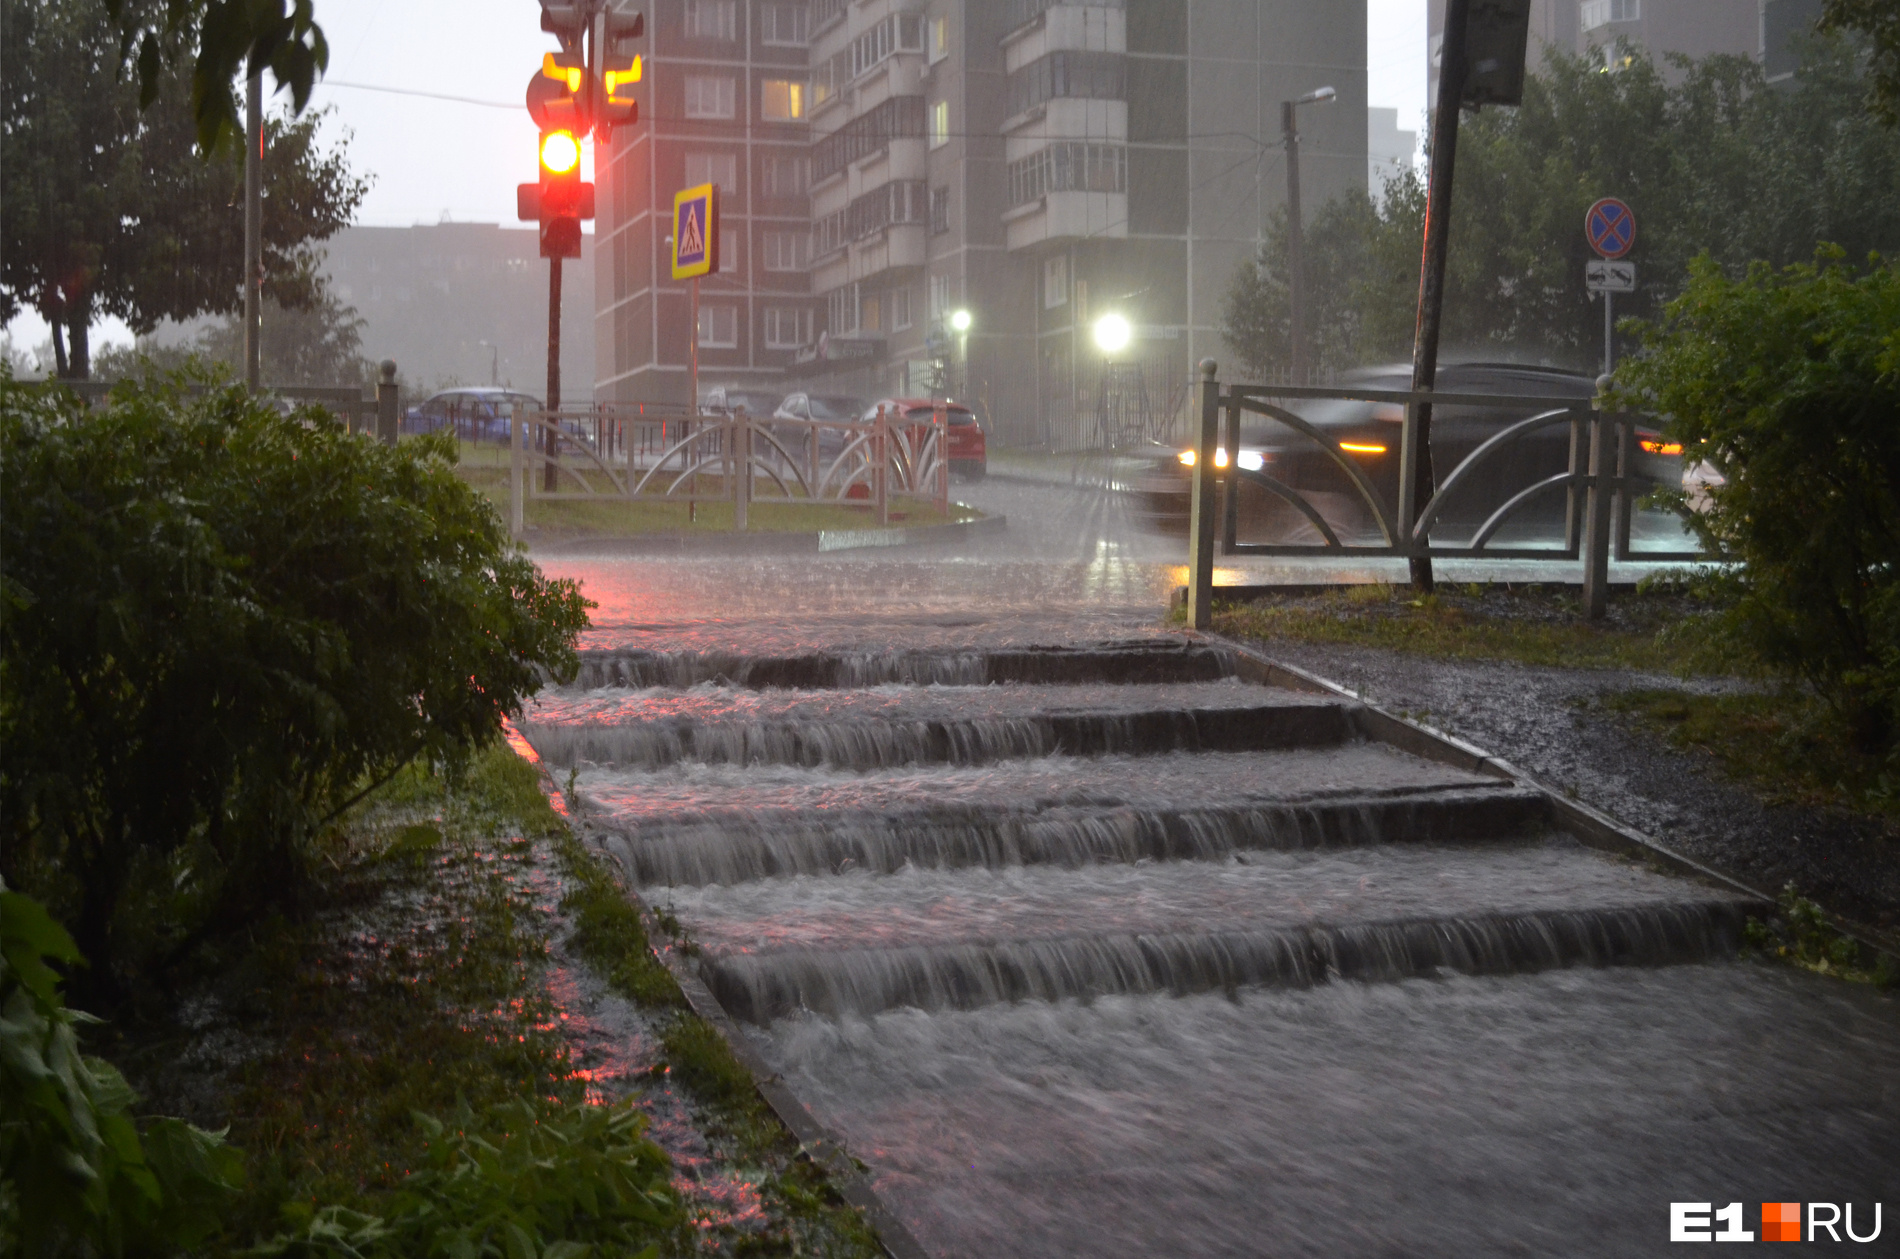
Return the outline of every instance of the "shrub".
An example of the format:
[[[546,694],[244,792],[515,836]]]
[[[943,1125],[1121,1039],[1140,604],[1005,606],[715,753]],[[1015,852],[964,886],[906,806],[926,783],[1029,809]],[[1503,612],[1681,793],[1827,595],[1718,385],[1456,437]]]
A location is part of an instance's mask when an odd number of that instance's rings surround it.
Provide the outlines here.
[[[130,1112],[135,1097],[118,1070],[79,1051],[76,1028],[93,1019],[64,1005],[57,973],[47,964],[81,965],[75,942],[38,903],[0,884],[0,1253],[22,1256],[164,1254],[196,1244],[216,1231],[242,1176],[240,1156],[220,1137],[173,1119],[152,1120],[140,1131]]]
[[[1688,287],[1643,334],[1644,352],[1616,372],[1619,402],[1666,415],[1668,432],[1683,443],[1685,462],[1711,464],[1727,481],[1685,507],[1704,544],[1742,561],[1717,629],[1771,668],[1807,681],[1830,704],[1863,751],[1879,751],[1891,745],[1900,713],[1900,270],[1876,257],[1859,273],[1845,264],[1839,249],[1823,248],[1814,262],[1777,271],[1758,264],[1736,280],[1705,257],[1695,262]]]
[[[308,870],[314,835],[364,790],[419,756],[451,761],[498,736],[500,722],[549,674],[568,675],[586,606],[572,582],[546,580],[511,542],[493,508],[454,475],[452,444],[429,438],[392,448],[343,431],[317,410],[286,415],[233,387],[189,397],[181,379],[119,392],[101,409],[0,378],[0,746],[0,873],[44,897],[73,927],[103,995],[202,932],[292,904]]]

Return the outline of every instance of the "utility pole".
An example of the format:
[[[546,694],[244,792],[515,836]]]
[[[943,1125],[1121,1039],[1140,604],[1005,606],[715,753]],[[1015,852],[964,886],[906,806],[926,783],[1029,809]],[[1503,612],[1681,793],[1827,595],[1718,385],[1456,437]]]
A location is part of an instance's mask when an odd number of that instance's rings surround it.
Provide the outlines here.
[[[262,164],[262,65],[253,60],[247,83],[246,147],[244,169],[244,347],[246,383],[250,392],[257,393],[261,385],[261,309],[262,243],[261,205]]]
[[[549,413],[558,412],[561,400],[560,354],[561,350],[561,311],[563,268],[563,257],[558,252],[550,257],[548,358],[547,363],[546,408]],[[552,427],[543,431],[544,454],[543,488],[547,493],[557,489],[556,440]],[[558,425],[558,418],[550,418],[550,425]]]
[[[1305,279],[1301,198],[1299,178],[1299,138],[1297,129],[1296,110],[1299,105],[1333,101],[1336,97],[1336,90],[1328,85],[1282,104],[1283,139],[1287,173],[1287,231],[1290,313],[1289,362],[1292,385],[1309,384],[1309,372],[1305,322]]]

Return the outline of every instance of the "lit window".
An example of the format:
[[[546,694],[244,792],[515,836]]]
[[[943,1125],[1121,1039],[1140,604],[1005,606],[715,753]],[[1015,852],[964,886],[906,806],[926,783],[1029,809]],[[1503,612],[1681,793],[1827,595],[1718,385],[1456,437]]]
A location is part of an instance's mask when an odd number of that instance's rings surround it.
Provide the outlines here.
[[[783,80],[765,80],[761,86],[762,117],[768,121],[786,121],[799,120],[805,118],[805,84],[797,81]]]
[[[689,118],[729,119],[735,116],[735,81],[732,77],[689,75],[685,85],[685,115]]]
[[[950,35],[949,21],[947,16],[936,16],[929,21],[929,58],[934,63],[948,55]]]
[[[1043,267],[1043,304],[1046,310],[1057,308],[1068,304],[1068,260],[1065,254],[1047,259]]]
[[[698,334],[698,344],[703,347],[720,348],[735,348],[738,343],[737,333],[738,321],[737,307],[730,305],[701,306],[699,313]]]
[[[930,106],[928,131],[930,147],[935,148],[947,143],[949,136],[949,102],[940,100]]]
[[[690,38],[713,39],[729,41],[736,39],[736,0],[685,0],[685,33]]]

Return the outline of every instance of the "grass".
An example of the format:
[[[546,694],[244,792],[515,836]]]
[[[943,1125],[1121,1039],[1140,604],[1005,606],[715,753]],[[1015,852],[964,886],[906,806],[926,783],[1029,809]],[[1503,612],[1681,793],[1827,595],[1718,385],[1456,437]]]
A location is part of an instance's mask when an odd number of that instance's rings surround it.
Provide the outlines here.
[[[1602,624],[1585,621],[1575,592],[1538,586],[1463,586],[1419,597],[1403,586],[1365,585],[1319,594],[1297,594],[1215,606],[1212,628],[1234,638],[1364,646],[1448,659],[1504,661],[1541,666],[1681,671],[1695,665],[1690,651],[1661,632],[1686,611],[1682,595],[1618,592],[1612,595],[1609,616]]]
[[[1602,696],[1598,704],[1663,737],[1675,747],[1700,751],[1712,757],[1726,777],[1743,784],[1770,805],[1791,804],[1853,812],[1900,824],[1900,773],[1888,757],[1858,751],[1843,734],[1820,699],[1794,688],[1719,694],[1697,694],[1665,689],[1634,689]]]
[[[639,914],[608,868],[577,840],[543,794],[538,770],[501,745],[477,755],[462,774],[406,769],[325,837],[322,908],[306,922],[275,921],[221,958],[206,982],[216,1017],[126,1036],[111,1051],[156,1109],[222,1127],[246,1158],[248,1186],[227,1213],[226,1250],[262,1245],[256,1254],[353,1254],[312,1240],[324,1233],[356,1246],[365,1259],[417,1253],[459,1253],[451,1238],[500,1238],[509,1228],[596,1245],[598,1254],[816,1254],[864,1257],[882,1254],[870,1228],[838,1195],[773,1115],[717,1030],[690,1013],[675,980],[651,949]],[[542,979],[554,922],[535,899],[549,848],[568,882],[561,908],[575,928],[571,947],[658,1022],[662,1073],[687,1097],[716,1156],[756,1177],[767,1217],[763,1229],[701,1228],[668,1184],[668,1158],[647,1137],[638,1101],[590,1106]]]
[[[601,499],[531,500],[525,506],[524,519],[527,527],[549,533],[613,536],[688,533],[732,533],[735,507],[730,501],[702,501],[690,507],[685,501]],[[754,501],[748,508],[748,532],[769,533],[856,530],[880,527],[874,506],[825,502]],[[506,513],[509,507],[507,450],[490,445],[463,443],[460,474]],[[982,513],[952,502],[947,516],[927,500],[903,498],[891,502],[890,524],[917,527],[976,519]],[[723,478],[706,476],[699,481],[707,494],[726,494]],[[606,489],[606,480],[595,471],[589,480],[596,488]],[[561,489],[577,489],[571,478],[562,476]],[[538,474],[540,463],[530,465]]]
[[[660,1067],[694,1102],[707,1135],[721,1155],[739,1166],[762,1168],[761,1193],[768,1207],[770,1225],[764,1233],[745,1237],[738,1253],[757,1255],[825,1254],[873,1259],[884,1254],[872,1229],[840,1196],[767,1106],[750,1074],[715,1027],[689,1010],[675,980],[654,953],[641,917],[607,865],[566,833],[555,841],[573,887],[563,905],[576,921],[575,947],[607,976],[614,987],[647,1009],[668,1012],[661,1036],[663,1062]],[[662,917],[662,929],[674,933],[679,948],[677,923]]]
[[[1776,914],[1767,918],[1750,917],[1745,929],[1745,943],[1760,954],[1815,973],[1889,989],[1900,986],[1900,964],[1893,955],[1874,951],[1831,927],[1821,906],[1800,895],[1790,882],[1778,897]]]

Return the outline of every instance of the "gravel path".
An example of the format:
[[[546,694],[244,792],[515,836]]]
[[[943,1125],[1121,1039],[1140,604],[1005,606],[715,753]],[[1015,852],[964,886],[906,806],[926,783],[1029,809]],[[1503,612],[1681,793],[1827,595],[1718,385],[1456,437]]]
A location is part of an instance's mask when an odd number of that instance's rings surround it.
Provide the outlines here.
[[[1842,915],[1885,929],[1900,929],[1900,842],[1878,823],[1802,806],[1768,805],[1724,777],[1710,754],[1678,749],[1593,703],[1599,695],[1635,688],[1716,689],[1729,684],[1630,671],[1548,668],[1505,663],[1442,660],[1367,647],[1253,640],[1265,654],[1362,693],[1367,702],[1414,717],[1468,740],[1679,850],[1764,890],[1775,891],[1791,879],[1801,891]]]

